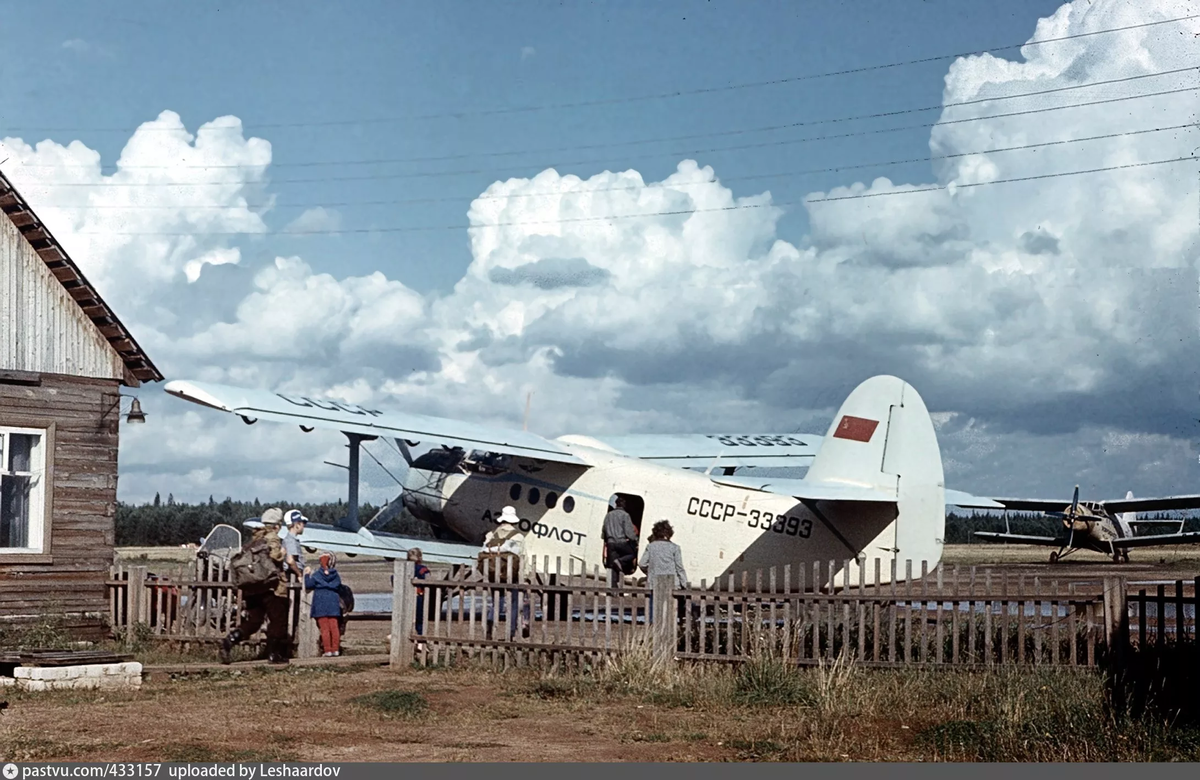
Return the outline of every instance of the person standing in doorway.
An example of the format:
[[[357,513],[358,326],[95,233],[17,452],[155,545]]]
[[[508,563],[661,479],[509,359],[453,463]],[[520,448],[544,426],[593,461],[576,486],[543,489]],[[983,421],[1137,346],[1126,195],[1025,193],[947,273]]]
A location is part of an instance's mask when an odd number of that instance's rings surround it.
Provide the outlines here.
[[[616,587],[620,584],[622,576],[633,572],[633,562],[636,557],[638,532],[625,508],[625,498],[617,495],[614,508],[607,513],[604,519],[602,532],[606,551],[606,565],[610,571],[610,587]]]

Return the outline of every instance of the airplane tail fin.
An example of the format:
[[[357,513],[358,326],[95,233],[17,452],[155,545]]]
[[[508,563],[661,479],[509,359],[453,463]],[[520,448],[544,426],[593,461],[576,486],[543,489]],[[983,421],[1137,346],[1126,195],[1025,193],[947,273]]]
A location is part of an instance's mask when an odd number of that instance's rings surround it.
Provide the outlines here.
[[[869,539],[855,533],[855,515],[863,513],[849,501],[837,508],[838,523],[851,545],[858,548],[859,565],[867,567],[868,579],[873,579],[873,558],[884,558],[882,569],[887,572],[893,559],[898,563],[898,576],[904,578],[904,561],[911,560],[916,568],[925,560],[931,570],[940,561],[945,529],[945,501],[943,468],[935,429],[923,400],[911,385],[893,376],[877,376],[864,381],[845,399],[804,479],[808,482],[845,485],[876,490],[895,496],[895,521]]]
[[[1126,512],[1124,513],[1119,513],[1116,518],[1117,522],[1121,525],[1125,536],[1134,536],[1133,526],[1137,521],[1137,512]],[[1133,499],[1134,495],[1132,491],[1127,491],[1126,499]]]

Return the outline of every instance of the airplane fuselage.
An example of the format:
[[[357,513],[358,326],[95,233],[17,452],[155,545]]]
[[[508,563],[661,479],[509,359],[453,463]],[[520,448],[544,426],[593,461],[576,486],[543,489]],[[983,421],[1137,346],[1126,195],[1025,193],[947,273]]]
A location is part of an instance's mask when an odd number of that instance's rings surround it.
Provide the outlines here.
[[[583,437],[560,438],[587,466],[512,458],[504,470],[471,471],[469,467],[438,472],[412,468],[405,482],[405,504],[418,515],[436,516],[461,539],[478,544],[494,527],[503,506],[513,506],[520,518],[527,552],[539,571],[588,572],[604,567],[602,528],[612,495],[623,495],[640,522],[639,557],[655,521],[669,520],[692,584],[712,583],[719,577],[778,566],[778,585],[782,585],[782,566],[791,565],[791,583],[799,582],[799,568],[805,567],[805,583],[813,584],[813,565],[820,562],[822,579],[828,581],[830,563],[836,561],[837,586],[849,575],[852,585],[858,582],[860,565],[867,583],[875,582],[875,558],[880,560],[881,581],[887,582],[896,553],[897,525],[895,504],[859,504],[853,507],[801,502],[785,495],[720,484],[701,473],[653,464],[582,444]],[[940,559],[941,539],[937,539],[936,555],[927,564],[931,570]],[[841,563],[848,559],[860,561],[845,569]],[[898,563],[899,577],[904,578],[904,559]],[[922,561],[912,561],[917,575]]]

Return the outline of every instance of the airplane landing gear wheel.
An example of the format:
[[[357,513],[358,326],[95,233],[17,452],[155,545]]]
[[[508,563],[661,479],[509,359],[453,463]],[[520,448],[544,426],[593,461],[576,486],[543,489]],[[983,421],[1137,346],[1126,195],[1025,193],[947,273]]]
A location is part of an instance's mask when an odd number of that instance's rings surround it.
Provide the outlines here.
[[[1113,562],[1118,564],[1123,561],[1122,556],[1120,552],[1114,552],[1113,555]]]
[[[1060,557],[1058,551],[1052,551],[1049,556],[1049,563],[1054,564],[1058,562]]]

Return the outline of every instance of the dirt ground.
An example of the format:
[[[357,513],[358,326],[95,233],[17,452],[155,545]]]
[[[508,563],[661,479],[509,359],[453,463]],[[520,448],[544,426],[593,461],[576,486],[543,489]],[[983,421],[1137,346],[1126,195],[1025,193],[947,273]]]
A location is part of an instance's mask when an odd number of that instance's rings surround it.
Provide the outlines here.
[[[583,705],[568,701],[544,701],[523,692],[521,680],[506,675],[472,671],[393,673],[382,667],[343,671],[308,668],[282,670],[232,672],[147,683],[138,692],[66,692],[34,694],[8,693],[9,707],[0,719],[0,753],[12,760],[176,761],[626,761],[734,760],[747,758],[746,749],[709,735],[711,715],[641,704],[609,703]],[[394,688],[420,692],[429,702],[428,712],[414,717],[384,713],[352,702],[356,696]]]

